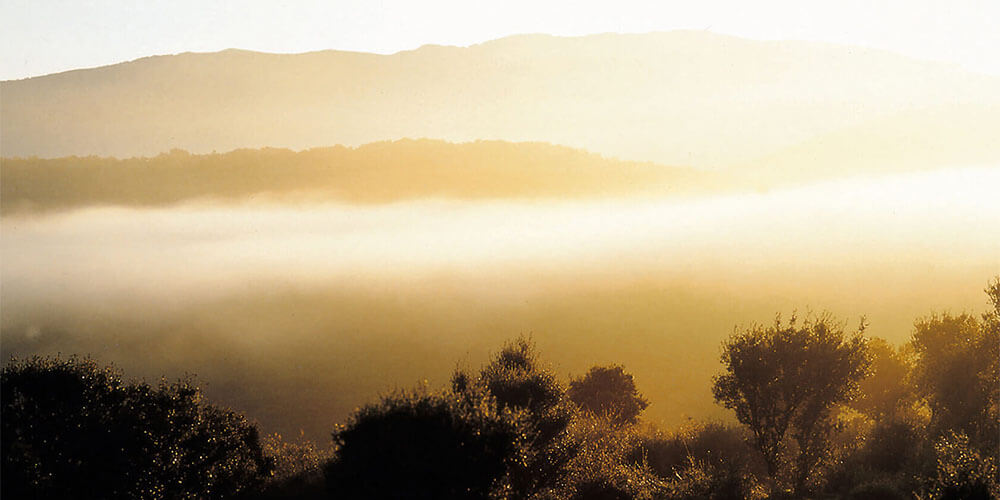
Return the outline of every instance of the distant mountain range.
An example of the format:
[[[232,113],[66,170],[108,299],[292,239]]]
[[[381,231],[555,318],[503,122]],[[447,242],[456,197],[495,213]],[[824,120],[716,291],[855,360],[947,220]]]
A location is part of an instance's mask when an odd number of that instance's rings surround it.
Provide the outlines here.
[[[390,55],[328,51],[283,56],[237,50],[152,57],[104,67],[0,83],[0,152],[5,157],[95,155],[123,157],[155,155],[176,147],[197,153],[267,146],[300,149],[337,144],[353,146],[377,141],[423,137],[462,142],[483,139],[550,142],[624,159],[711,169],[736,168],[778,178],[1000,161],[996,138],[1000,125],[1000,78],[969,73],[955,66],[913,60],[886,52],[809,42],[764,42],[694,31],[629,35],[608,34],[566,38],[541,35],[514,36],[469,47],[427,46]]]

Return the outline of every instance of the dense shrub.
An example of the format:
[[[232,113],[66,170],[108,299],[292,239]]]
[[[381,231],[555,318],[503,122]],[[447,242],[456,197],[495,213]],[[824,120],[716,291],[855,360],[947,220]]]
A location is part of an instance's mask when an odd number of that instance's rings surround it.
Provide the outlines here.
[[[632,375],[626,372],[622,366],[595,367],[591,368],[585,376],[571,381],[567,393],[570,399],[585,411],[593,415],[607,419],[615,426],[635,424],[639,415],[648,405],[648,401],[641,396],[636,388]]]
[[[918,476],[933,473],[933,450],[929,447],[925,430],[917,424],[901,420],[876,423],[872,428],[857,436],[857,443],[843,450],[827,472],[827,493],[850,498],[873,498],[877,494],[886,494],[886,498],[911,497],[919,488]]]
[[[586,417],[575,420],[567,431],[570,439],[578,444],[577,453],[567,465],[564,479],[552,498],[587,499],[631,499],[662,498],[667,491],[668,481],[658,477],[643,464],[629,460],[628,454],[634,447],[637,439],[632,428],[623,428],[611,425],[606,419]]]
[[[497,406],[498,411],[508,410],[522,413],[528,425],[526,433],[525,463],[511,471],[511,486],[521,495],[537,494],[557,487],[566,474],[566,467],[576,454],[580,445],[565,432],[576,417],[575,405],[567,399],[565,390],[551,371],[546,368],[540,360],[534,344],[530,339],[520,337],[505,345],[475,377],[460,371],[453,376],[452,385],[455,393],[474,400],[485,398]]]
[[[359,499],[397,498],[432,499],[487,498],[493,495],[502,495],[509,486],[509,470],[525,461],[522,452],[526,432],[522,417],[515,412],[498,408],[488,400],[470,400],[451,393],[431,394],[417,392],[394,394],[383,398],[379,403],[360,408],[348,423],[332,435],[337,448],[335,458],[325,468],[328,489],[334,498]]]
[[[765,474],[765,468],[748,443],[750,437],[743,429],[716,423],[695,426],[666,436],[655,433],[638,436],[627,456],[629,462],[644,465],[663,480],[672,481],[673,496],[683,498],[747,498],[756,481],[754,477]]]
[[[310,441],[302,439],[295,441],[286,440],[280,434],[274,433],[263,437],[262,444],[265,454],[274,464],[273,474],[257,491],[244,497],[248,499],[263,500],[295,499],[299,500],[327,498],[327,494],[321,467],[333,457],[333,448],[323,448]]]
[[[228,498],[259,483],[270,473],[270,466],[261,449],[256,428],[241,415],[202,402],[200,390],[188,380],[152,387],[144,383],[124,381],[119,371],[87,359],[35,358],[24,361],[13,361],[2,370],[2,404],[3,498],[185,499]]]
[[[968,436],[953,432],[948,432],[937,441],[934,446],[937,466],[935,475],[927,480],[927,493],[929,498],[942,499],[985,500],[993,498],[1000,498],[1000,479],[995,458],[984,455],[970,443]]]
[[[965,433],[984,449],[998,446],[998,394],[1000,383],[1000,329],[992,328],[990,321],[982,321],[969,314],[954,315],[942,314],[931,316],[916,322],[911,344],[916,352],[916,365],[915,376],[920,394],[924,396],[932,411],[932,428],[939,437],[951,429]]]

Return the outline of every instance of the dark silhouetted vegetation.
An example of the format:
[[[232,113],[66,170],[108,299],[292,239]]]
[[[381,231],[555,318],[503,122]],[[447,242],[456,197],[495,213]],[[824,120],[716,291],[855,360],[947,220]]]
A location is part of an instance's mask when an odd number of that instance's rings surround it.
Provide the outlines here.
[[[31,359],[9,363],[2,371],[2,402],[3,498],[152,499],[229,498],[242,491],[253,488],[270,474],[271,464],[261,448],[256,427],[240,415],[203,402],[199,389],[188,380],[151,386],[144,383],[124,381],[120,372],[87,359]]]
[[[520,415],[487,402],[461,398],[452,393],[436,394],[398,393],[359,410],[348,424],[333,434],[338,453],[325,469],[329,490],[334,498],[410,498],[433,499],[488,498],[493,494],[509,488],[509,471],[523,461],[521,441],[526,438]]]
[[[452,389],[466,400],[488,399],[499,411],[519,411],[528,423],[523,463],[511,473],[511,487],[520,497],[554,488],[562,480],[568,464],[578,452],[578,444],[569,437],[567,430],[575,418],[574,407],[565,395],[565,389],[539,359],[534,345],[528,338],[520,337],[506,344],[475,377],[458,370],[452,378]]]
[[[636,423],[639,415],[648,405],[648,401],[643,398],[637,391],[632,375],[628,373],[620,366],[594,367],[584,376],[571,381],[568,391],[569,398],[587,412],[600,417],[608,419],[613,425],[627,425]]]
[[[914,377],[916,386],[931,410],[931,427],[937,436],[951,430],[965,433],[976,442],[991,445],[997,444],[1000,416],[997,411],[999,387],[996,382],[1000,373],[1000,330],[990,327],[989,318],[982,322],[971,314],[952,315],[945,313],[917,321],[912,343],[916,356]]]
[[[736,412],[737,419],[752,431],[757,448],[763,456],[770,476],[779,483],[789,481],[797,494],[803,494],[815,468],[825,457],[835,425],[831,416],[834,405],[847,401],[866,372],[870,362],[862,328],[847,336],[842,327],[827,316],[808,319],[800,326],[794,316],[786,325],[778,318],[771,327],[755,326],[733,335],[724,345],[722,358],[726,371],[715,379],[713,390],[717,401]],[[788,453],[794,453],[794,459],[785,459]]]
[[[1000,280],[987,289],[993,308],[986,315],[938,314],[916,321],[909,344],[897,347],[881,339],[865,337],[863,327],[850,332],[826,315],[740,329],[723,344],[723,372],[713,382],[718,402],[735,411],[739,424],[691,422],[679,430],[661,430],[640,418],[648,403],[623,365],[596,366],[564,385],[540,356],[532,340],[521,337],[507,343],[478,370],[456,370],[447,388],[397,391],[355,411],[346,423],[335,428],[329,448],[272,434],[259,440],[256,427],[239,414],[204,403],[197,387],[187,380],[155,386],[125,381],[117,370],[78,358],[13,360],[3,370],[3,498],[234,498],[257,499],[360,498],[635,499],[843,498],[848,499],[986,499],[1000,496],[997,448],[997,350],[1000,319]]]

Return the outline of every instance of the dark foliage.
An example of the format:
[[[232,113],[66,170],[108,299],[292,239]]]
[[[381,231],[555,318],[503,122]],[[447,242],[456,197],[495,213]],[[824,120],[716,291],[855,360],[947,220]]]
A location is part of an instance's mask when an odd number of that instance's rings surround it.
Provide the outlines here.
[[[820,316],[799,326],[794,316],[787,325],[778,320],[770,327],[756,326],[736,334],[724,343],[722,359],[726,372],[715,378],[713,389],[716,400],[736,412],[737,419],[750,429],[772,479],[789,479],[796,493],[803,494],[814,469],[829,451],[829,439],[836,427],[830,413],[834,406],[848,399],[866,373],[869,363],[868,352],[862,329],[851,335],[846,335],[842,327],[827,316]],[[791,460],[784,459],[789,446],[787,437],[792,439],[796,452]]]
[[[333,457],[332,448],[319,448],[309,440],[289,441],[276,433],[265,436],[262,442],[265,453],[274,463],[273,475],[263,484],[259,490],[242,497],[248,500],[278,500],[289,499],[306,500],[327,498],[326,486],[321,467]]]
[[[523,466],[513,469],[511,475],[512,488],[521,495],[533,494],[557,487],[566,475],[566,467],[578,451],[580,444],[569,438],[566,431],[575,418],[575,406],[566,399],[565,390],[552,372],[545,367],[539,359],[534,343],[525,337],[519,337],[502,348],[475,378],[458,371],[453,378],[453,390],[473,399],[484,397],[493,402],[498,409],[522,412],[529,426],[525,451],[526,459]]]
[[[941,314],[917,321],[911,343],[916,353],[915,377],[917,389],[927,402],[932,412],[932,428],[938,436],[952,430],[963,432],[984,448],[995,448],[998,444],[1000,413],[998,409],[998,392],[1000,388],[1000,328],[996,328],[987,314],[983,322],[969,314],[953,315]]]
[[[949,431],[936,442],[934,447],[937,467],[935,475],[929,478],[927,488],[928,497],[946,500],[982,500],[1000,498],[1000,478],[995,458],[982,453],[971,444],[968,435]]]
[[[630,461],[628,455],[636,440],[635,427],[615,427],[604,419],[583,416],[573,422],[568,431],[571,440],[578,444],[577,453],[567,465],[560,487],[542,498],[564,499],[579,498],[662,498],[668,491],[667,482],[658,477],[642,464]]]
[[[92,360],[34,358],[24,361],[12,361],[2,371],[2,402],[3,498],[186,499],[227,498],[256,485],[270,473],[270,464],[263,454],[256,427],[237,414],[202,402],[199,389],[188,380],[154,387],[140,382],[126,382],[115,368],[101,366]]]
[[[397,392],[361,409],[333,433],[333,448],[320,448],[307,441],[290,442],[275,434],[259,441],[256,428],[239,415],[205,403],[191,381],[151,385],[124,381],[117,370],[78,358],[15,360],[2,370],[3,498],[203,499],[390,498],[610,499],[844,498],[849,499],[980,499],[1000,497],[1000,473],[997,466],[1000,317],[1000,280],[987,289],[995,310],[981,316],[943,314],[918,321],[910,344],[900,350],[879,339],[869,344],[860,330],[850,335],[826,316],[739,331],[722,346],[726,372],[716,377],[713,389],[717,400],[734,411],[745,428],[715,423],[690,425],[669,435],[633,424],[647,404],[623,366],[595,367],[565,388],[538,357],[533,342],[522,337],[506,344],[478,373],[455,372],[449,391]]]
[[[850,498],[909,498],[921,488],[919,477],[934,473],[934,456],[924,430],[920,425],[900,420],[878,423],[852,447],[843,454],[827,473],[827,494]]]
[[[860,382],[858,396],[848,404],[852,407],[875,421],[888,422],[903,416],[911,409],[916,400],[912,383],[913,362],[910,348],[898,349],[881,338],[872,338],[867,342],[872,361],[870,373]]]
[[[912,496],[897,488],[896,484],[886,480],[877,480],[875,481],[863,483],[852,489],[845,497],[849,500],[909,500]]]
[[[595,367],[581,378],[572,380],[567,393],[570,399],[581,408],[591,414],[608,420],[614,426],[635,424],[639,415],[648,405],[648,401],[641,396],[636,388],[632,375],[627,373],[622,366]]]
[[[577,486],[576,490],[570,500],[630,500],[634,497],[623,488],[606,480],[589,480]]]
[[[337,448],[336,458],[325,467],[328,488],[333,498],[360,499],[450,499],[487,498],[507,488],[508,470],[523,461],[522,449],[525,433],[521,418],[512,411],[500,410],[486,400],[472,401],[449,394],[400,393],[383,398],[380,402],[360,409],[347,424],[332,435]]]
[[[749,436],[742,429],[715,423],[697,426],[668,436],[656,435],[640,436],[625,457],[630,463],[643,465],[664,481],[673,481],[674,497],[685,498],[747,498],[750,494],[752,479],[756,474],[762,474],[763,465],[748,444]]]
[[[669,479],[685,472],[694,466],[707,466],[717,470],[735,473],[761,473],[763,465],[748,442],[751,439],[743,429],[717,423],[710,423],[668,436],[657,435],[640,437],[628,456],[632,463],[644,463],[655,473],[662,478]]]

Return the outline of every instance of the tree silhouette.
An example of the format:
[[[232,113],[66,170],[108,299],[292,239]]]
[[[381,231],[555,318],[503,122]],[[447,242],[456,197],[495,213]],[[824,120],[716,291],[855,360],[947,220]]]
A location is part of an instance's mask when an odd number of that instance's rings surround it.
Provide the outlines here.
[[[648,401],[641,396],[637,390],[632,375],[626,372],[622,366],[612,366],[602,367],[594,366],[582,377],[571,381],[567,394],[572,401],[590,414],[606,419],[614,426],[630,425],[636,422],[639,414],[648,406]]]
[[[238,414],[202,402],[199,389],[188,380],[154,387],[140,382],[126,382],[115,368],[102,366],[90,360],[37,358],[12,362],[2,370],[2,402],[3,498],[133,498],[137,499],[228,498],[259,483],[271,470],[259,444],[257,428]]]
[[[473,400],[451,394],[398,393],[384,398],[378,403],[361,408],[347,425],[336,431],[333,436],[337,449],[336,457],[324,469],[332,498],[411,499],[451,499],[486,498],[504,491],[509,469],[522,460],[522,443],[525,433],[523,421],[515,412],[500,410],[485,400]]]
[[[785,325],[779,317],[771,327],[754,326],[730,337],[723,345],[722,361],[726,371],[714,379],[713,393],[717,401],[736,412],[738,420],[751,430],[772,479],[777,479],[786,465],[782,458],[786,448],[786,437],[793,438],[798,450],[791,473],[794,489],[801,494],[813,469],[827,451],[828,439],[834,428],[830,413],[834,405],[848,398],[866,372],[869,362],[863,327],[853,334],[846,336],[841,325],[835,324],[829,316],[824,315],[798,325],[795,316]]]

